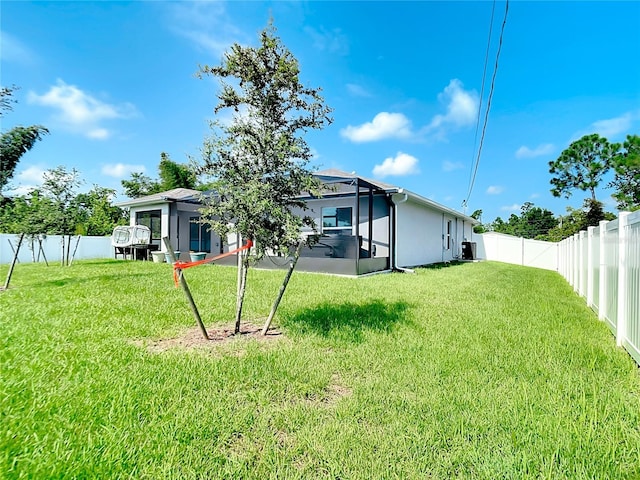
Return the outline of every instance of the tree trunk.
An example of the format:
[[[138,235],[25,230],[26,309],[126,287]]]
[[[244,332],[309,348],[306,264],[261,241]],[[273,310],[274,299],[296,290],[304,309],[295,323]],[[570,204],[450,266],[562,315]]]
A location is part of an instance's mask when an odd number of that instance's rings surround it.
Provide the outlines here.
[[[246,283],[248,268],[249,254],[248,250],[244,250],[246,251],[240,252],[242,259],[240,277],[240,283],[237,296],[236,314],[234,334],[238,334],[240,332],[240,328],[242,311],[245,292],[246,290]]]
[[[300,240],[295,252],[288,271],[285,277],[277,298],[276,299],[273,305],[269,315],[262,330],[262,335],[266,335],[281,300],[284,294],[296,265],[299,258],[301,249],[305,241]]]
[[[64,266],[65,250],[65,237],[64,233],[61,237],[61,257],[60,262],[61,266]]]

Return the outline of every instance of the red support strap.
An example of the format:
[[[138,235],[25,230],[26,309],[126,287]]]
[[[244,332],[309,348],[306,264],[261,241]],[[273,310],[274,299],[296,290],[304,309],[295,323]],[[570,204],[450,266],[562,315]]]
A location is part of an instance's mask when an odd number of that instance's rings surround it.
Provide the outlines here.
[[[246,245],[225,253],[219,255],[215,257],[198,261],[192,262],[188,262],[176,261],[173,265],[173,272],[174,282],[177,288],[179,285],[179,277],[180,271],[185,269],[204,264],[211,263],[221,258],[239,253],[241,251],[250,249],[253,245],[253,241],[248,240]]]

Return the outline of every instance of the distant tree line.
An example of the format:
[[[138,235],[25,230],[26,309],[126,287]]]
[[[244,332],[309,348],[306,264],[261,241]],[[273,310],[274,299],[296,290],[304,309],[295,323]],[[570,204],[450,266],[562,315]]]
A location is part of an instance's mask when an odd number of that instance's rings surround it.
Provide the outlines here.
[[[128,223],[128,213],[111,203],[116,191],[96,185],[86,193],[78,193],[77,190],[83,183],[77,170],[61,166],[45,171],[42,186],[31,189],[28,194],[11,197],[3,197],[0,201],[0,232],[5,233],[24,233],[28,235],[45,234],[54,235],[110,235],[116,225]]]
[[[606,187],[614,189],[612,196],[616,201],[619,210],[633,211],[640,209],[640,135],[628,135],[624,143],[610,143],[607,139],[596,134],[586,135],[574,142],[555,160],[549,163],[552,187],[551,192],[554,196],[569,198],[575,190],[588,192],[589,198],[585,199],[581,208],[575,209],[568,206],[566,215],[555,216],[551,211],[534,206],[532,202],[526,202],[521,208],[520,215],[512,214],[506,221],[499,217],[493,221],[475,227],[474,232],[479,233],[491,231],[532,239],[559,241],[591,226],[597,226],[601,220],[612,220],[616,218],[615,214],[604,210],[604,204],[596,198],[596,190],[602,182],[605,175],[613,170],[614,178]],[[471,215],[477,219],[481,218],[482,210],[477,210]]]

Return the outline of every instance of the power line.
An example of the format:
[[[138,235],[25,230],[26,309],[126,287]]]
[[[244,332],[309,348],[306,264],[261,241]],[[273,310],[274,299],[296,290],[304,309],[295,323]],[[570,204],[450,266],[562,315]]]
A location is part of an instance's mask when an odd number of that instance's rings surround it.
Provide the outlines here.
[[[483,126],[479,146],[467,196],[463,203],[466,206],[471,195],[474,186],[478,168],[485,136],[489,113],[493,94],[495,85],[495,81],[498,69],[499,62],[499,58],[503,42],[503,37],[507,19],[509,5],[509,1],[506,0],[504,18],[502,24],[499,40],[499,42],[490,89],[488,97]]]
[[[484,96],[485,81],[491,43],[496,0],[493,0],[490,22],[490,25],[484,64],[478,109],[474,139],[473,152],[477,151],[476,150],[482,107],[482,103]],[[473,172],[474,158],[472,157],[471,167],[469,177],[469,184],[471,184]],[[466,201],[462,203],[466,207]]]

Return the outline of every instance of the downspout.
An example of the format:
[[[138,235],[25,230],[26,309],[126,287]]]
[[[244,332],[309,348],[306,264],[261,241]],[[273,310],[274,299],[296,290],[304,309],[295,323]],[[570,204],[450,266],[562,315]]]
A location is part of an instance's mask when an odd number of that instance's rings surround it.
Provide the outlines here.
[[[359,275],[359,270],[360,248],[360,234],[359,230],[360,218],[360,192],[359,177],[356,180],[356,198],[355,196],[356,204],[356,211],[355,234],[356,252],[355,265],[356,275]]]
[[[444,262],[445,246],[445,238],[446,240],[445,234],[446,236],[445,229],[445,215],[443,211],[442,216],[442,222],[441,226],[442,236],[441,247],[442,251],[441,256],[441,261]]]
[[[398,266],[398,251],[397,247],[398,231],[398,221],[397,223],[398,210],[397,205],[404,203],[408,200],[408,194],[404,192],[402,188],[397,191],[398,194],[403,194],[404,196],[401,200],[396,202],[393,198],[393,194],[389,196],[393,209],[392,233],[393,233],[392,249],[391,262],[391,269],[397,271],[407,273],[414,273],[414,271],[410,269],[404,268]]]

